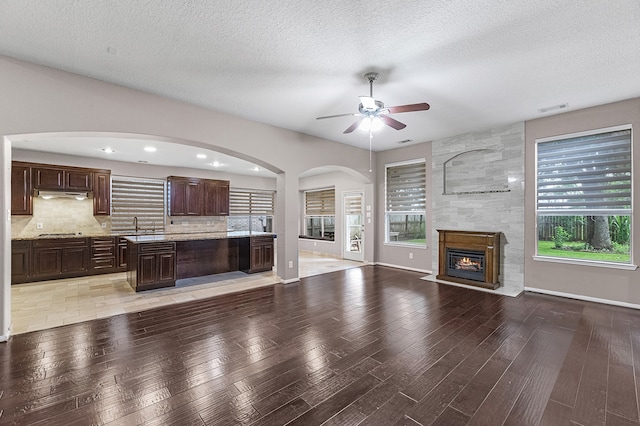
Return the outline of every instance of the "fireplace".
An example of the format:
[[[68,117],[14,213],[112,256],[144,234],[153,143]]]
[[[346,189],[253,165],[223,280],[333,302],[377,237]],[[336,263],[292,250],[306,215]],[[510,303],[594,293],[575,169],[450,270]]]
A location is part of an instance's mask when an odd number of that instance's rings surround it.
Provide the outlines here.
[[[500,232],[486,232],[439,230],[439,274],[435,277],[438,279],[494,289],[499,286]]]

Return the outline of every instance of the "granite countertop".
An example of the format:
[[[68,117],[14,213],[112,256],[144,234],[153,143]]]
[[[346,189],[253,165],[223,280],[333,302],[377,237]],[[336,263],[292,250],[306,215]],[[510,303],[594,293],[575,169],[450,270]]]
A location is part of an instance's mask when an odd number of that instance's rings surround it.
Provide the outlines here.
[[[150,235],[128,236],[124,237],[129,241],[139,243],[165,241],[179,241],[202,240],[216,239],[237,238],[241,238],[253,236],[275,236],[275,233],[263,232],[235,231],[230,231],[226,232],[200,233],[176,234],[160,234]]]
[[[235,231],[230,231],[226,232],[197,233],[163,234],[147,234],[135,236],[118,234],[104,235],[87,235],[80,233],[58,233],[42,234],[32,237],[24,237],[12,238],[12,240],[31,240],[54,239],[81,238],[104,237],[123,237],[133,242],[160,241],[181,241],[207,239],[242,238],[252,236],[275,236],[275,233],[263,232]]]

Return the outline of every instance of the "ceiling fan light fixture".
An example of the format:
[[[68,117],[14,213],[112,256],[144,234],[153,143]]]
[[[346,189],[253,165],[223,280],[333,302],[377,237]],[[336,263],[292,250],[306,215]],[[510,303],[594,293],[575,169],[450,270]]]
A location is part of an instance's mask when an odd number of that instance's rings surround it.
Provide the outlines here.
[[[377,106],[374,98],[366,96],[360,96],[359,98],[364,109],[370,110],[374,110],[377,109]]]
[[[373,131],[377,131],[382,128],[384,123],[382,121],[379,117],[367,117],[362,119],[358,127],[361,130],[365,132]]]

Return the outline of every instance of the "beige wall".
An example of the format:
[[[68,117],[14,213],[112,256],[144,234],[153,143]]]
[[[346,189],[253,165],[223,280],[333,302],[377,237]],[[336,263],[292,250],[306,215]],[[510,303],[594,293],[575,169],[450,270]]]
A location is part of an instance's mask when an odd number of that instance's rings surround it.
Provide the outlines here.
[[[640,129],[640,98],[628,100],[525,122],[525,179],[527,183],[525,187],[525,289],[535,289],[547,292],[597,299],[622,304],[631,304],[640,307],[640,270],[631,271],[600,267],[538,261],[533,259],[536,244],[535,201],[535,139],[598,129],[620,125],[631,124],[634,129]],[[640,143],[634,131],[633,136],[633,195],[634,203],[637,209],[640,199],[640,185],[638,185],[640,172]],[[640,215],[636,213],[632,217],[632,263],[638,264],[640,251]]]
[[[426,159],[426,190],[427,206],[432,198],[432,172],[431,143],[427,142],[378,153],[377,164],[378,173],[376,181],[377,205],[375,209],[376,235],[376,263],[385,265],[402,267],[429,273],[432,269],[432,247],[429,237],[432,226],[432,208],[426,208],[427,247],[407,246],[385,244],[385,182],[386,164],[421,159]]]

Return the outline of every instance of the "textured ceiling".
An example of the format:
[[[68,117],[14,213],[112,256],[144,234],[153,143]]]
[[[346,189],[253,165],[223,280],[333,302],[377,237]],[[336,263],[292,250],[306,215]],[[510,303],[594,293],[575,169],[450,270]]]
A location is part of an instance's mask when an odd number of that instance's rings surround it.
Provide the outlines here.
[[[268,1],[72,0],[0,0],[0,54],[177,99],[249,119],[361,147],[369,145],[366,133],[341,134],[353,121],[352,116],[318,121],[317,116],[356,112],[359,96],[368,94],[368,86],[362,75],[370,69],[382,73],[374,88],[374,96],[388,106],[428,101],[432,110],[393,115],[408,126],[400,132],[387,127],[374,136],[375,151],[399,147],[398,142],[409,139],[417,143],[560,112],[539,113],[540,108],[569,103],[565,111],[640,96],[640,1],[634,0],[487,0],[343,1]]]

